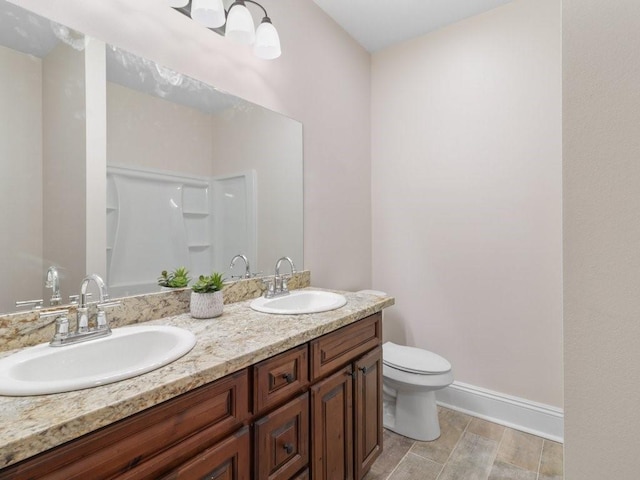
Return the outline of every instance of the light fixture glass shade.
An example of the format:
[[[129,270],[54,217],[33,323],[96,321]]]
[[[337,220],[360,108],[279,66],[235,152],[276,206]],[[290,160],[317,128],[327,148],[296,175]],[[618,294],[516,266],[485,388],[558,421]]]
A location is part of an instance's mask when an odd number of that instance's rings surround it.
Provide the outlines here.
[[[167,0],[168,5],[173,8],[178,8],[185,7],[189,2],[189,0]]]
[[[230,9],[225,29],[225,36],[235,41],[249,45],[253,44],[256,34],[253,19],[250,12],[244,4],[237,1]]]
[[[222,0],[192,0],[191,11],[191,18],[209,28],[218,28],[225,24],[225,13]]]
[[[256,37],[253,50],[255,55],[260,58],[268,60],[278,58],[281,54],[281,49],[279,36],[277,31],[268,18],[265,18],[256,30]]]

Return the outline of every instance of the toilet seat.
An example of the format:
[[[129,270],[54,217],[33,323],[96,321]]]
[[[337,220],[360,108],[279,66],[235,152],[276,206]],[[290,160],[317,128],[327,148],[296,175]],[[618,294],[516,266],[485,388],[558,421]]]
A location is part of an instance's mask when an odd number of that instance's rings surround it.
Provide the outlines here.
[[[383,364],[394,369],[409,373],[423,375],[436,375],[445,373],[451,371],[451,364],[444,358],[432,352],[423,349],[395,344],[391,342],[385,342],[383,345]]]

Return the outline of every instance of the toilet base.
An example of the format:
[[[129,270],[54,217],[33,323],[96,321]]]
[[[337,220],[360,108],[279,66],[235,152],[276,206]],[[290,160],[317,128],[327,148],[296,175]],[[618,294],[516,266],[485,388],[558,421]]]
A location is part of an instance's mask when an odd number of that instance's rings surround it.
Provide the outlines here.
[[[397,392],[396,399],[385,394],[383,409],[383,424],[385,428],[409,438],[422,441],[433,441],[440,437],[440,429],[434,389],[427,391],[419,391]]]

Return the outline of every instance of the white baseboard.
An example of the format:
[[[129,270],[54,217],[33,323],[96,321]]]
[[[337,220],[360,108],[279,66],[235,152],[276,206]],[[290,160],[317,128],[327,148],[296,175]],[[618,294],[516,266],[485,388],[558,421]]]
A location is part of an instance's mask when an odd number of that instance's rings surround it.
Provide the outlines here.
[[[563,443],[563,410],[559,408],[492,391],[460,382],[454,382],[452,385],[436,392],[437,403],[442,406],[512,428],[558,442]]]

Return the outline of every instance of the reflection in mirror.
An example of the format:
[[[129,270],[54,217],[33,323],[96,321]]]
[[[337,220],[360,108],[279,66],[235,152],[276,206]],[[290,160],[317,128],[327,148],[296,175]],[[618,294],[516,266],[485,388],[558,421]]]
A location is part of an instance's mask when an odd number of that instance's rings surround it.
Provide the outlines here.
[[[61,291],[65,297],[72,293],[71,286],[79,285],[85,270],[84,240],[85,104],[85,42],[83,36],[60,25],[4,1],[0,1],[0,108],[3,120],[0,124],[0,200],[3,206],[0,210],[0,269],[5,277],[0,290],[0,312],[15,311],[16,301],[43,300],[44,307],[49,306],[53,291],[45,288],[45,273],[50,266],[58,267]]]
[[[107,79],[104,75],[104,47],[74,31],[0,0],[0,100],[3,121],[0,125],[0,196],[4,206],[0,211],[0,267],[8,278],[0,292],[0,312],[15,311],[15,301],[42,299],[47,307],[53,290],[44,288],[47,269],[54,265],[59,272],[62,303],[68,303],[68,296],[76,293],[85,274],[96,272],[107,278],[112,297],[159,290],[155,281],[161,270],[186,265],[194,276],[218,270],[230,277],[245,273],[241,262],[230,272],[228,263],[235,254],[248,255],[253,273],[271,274],[277,258],[288,254],[302,270],[302,125],[298,122],[226,94],[195,80],[113,47],[106,47]],[[87,241],[97,231],[106,224],[106,239]],[[106,146],[85,139],[100,137],[100,129],[106,130]],[[88,100],[104,107],[86,109]],[[106,191],[106,199],[94,197],[98,191]]]
[[[244,264],[229,270],[231,260],[237,253],[247,256],[253,273],[272,273],[276,259],[287,254],[302,268],[302,128],[299,122],[219,91],[201,82],[114,47],[107,47],[107,263],[109,288],[114,296],[158,290],[156,280],[161,271],[185,265],[195,277],[215,271],[226,272],[227,277],[244,275]]]

